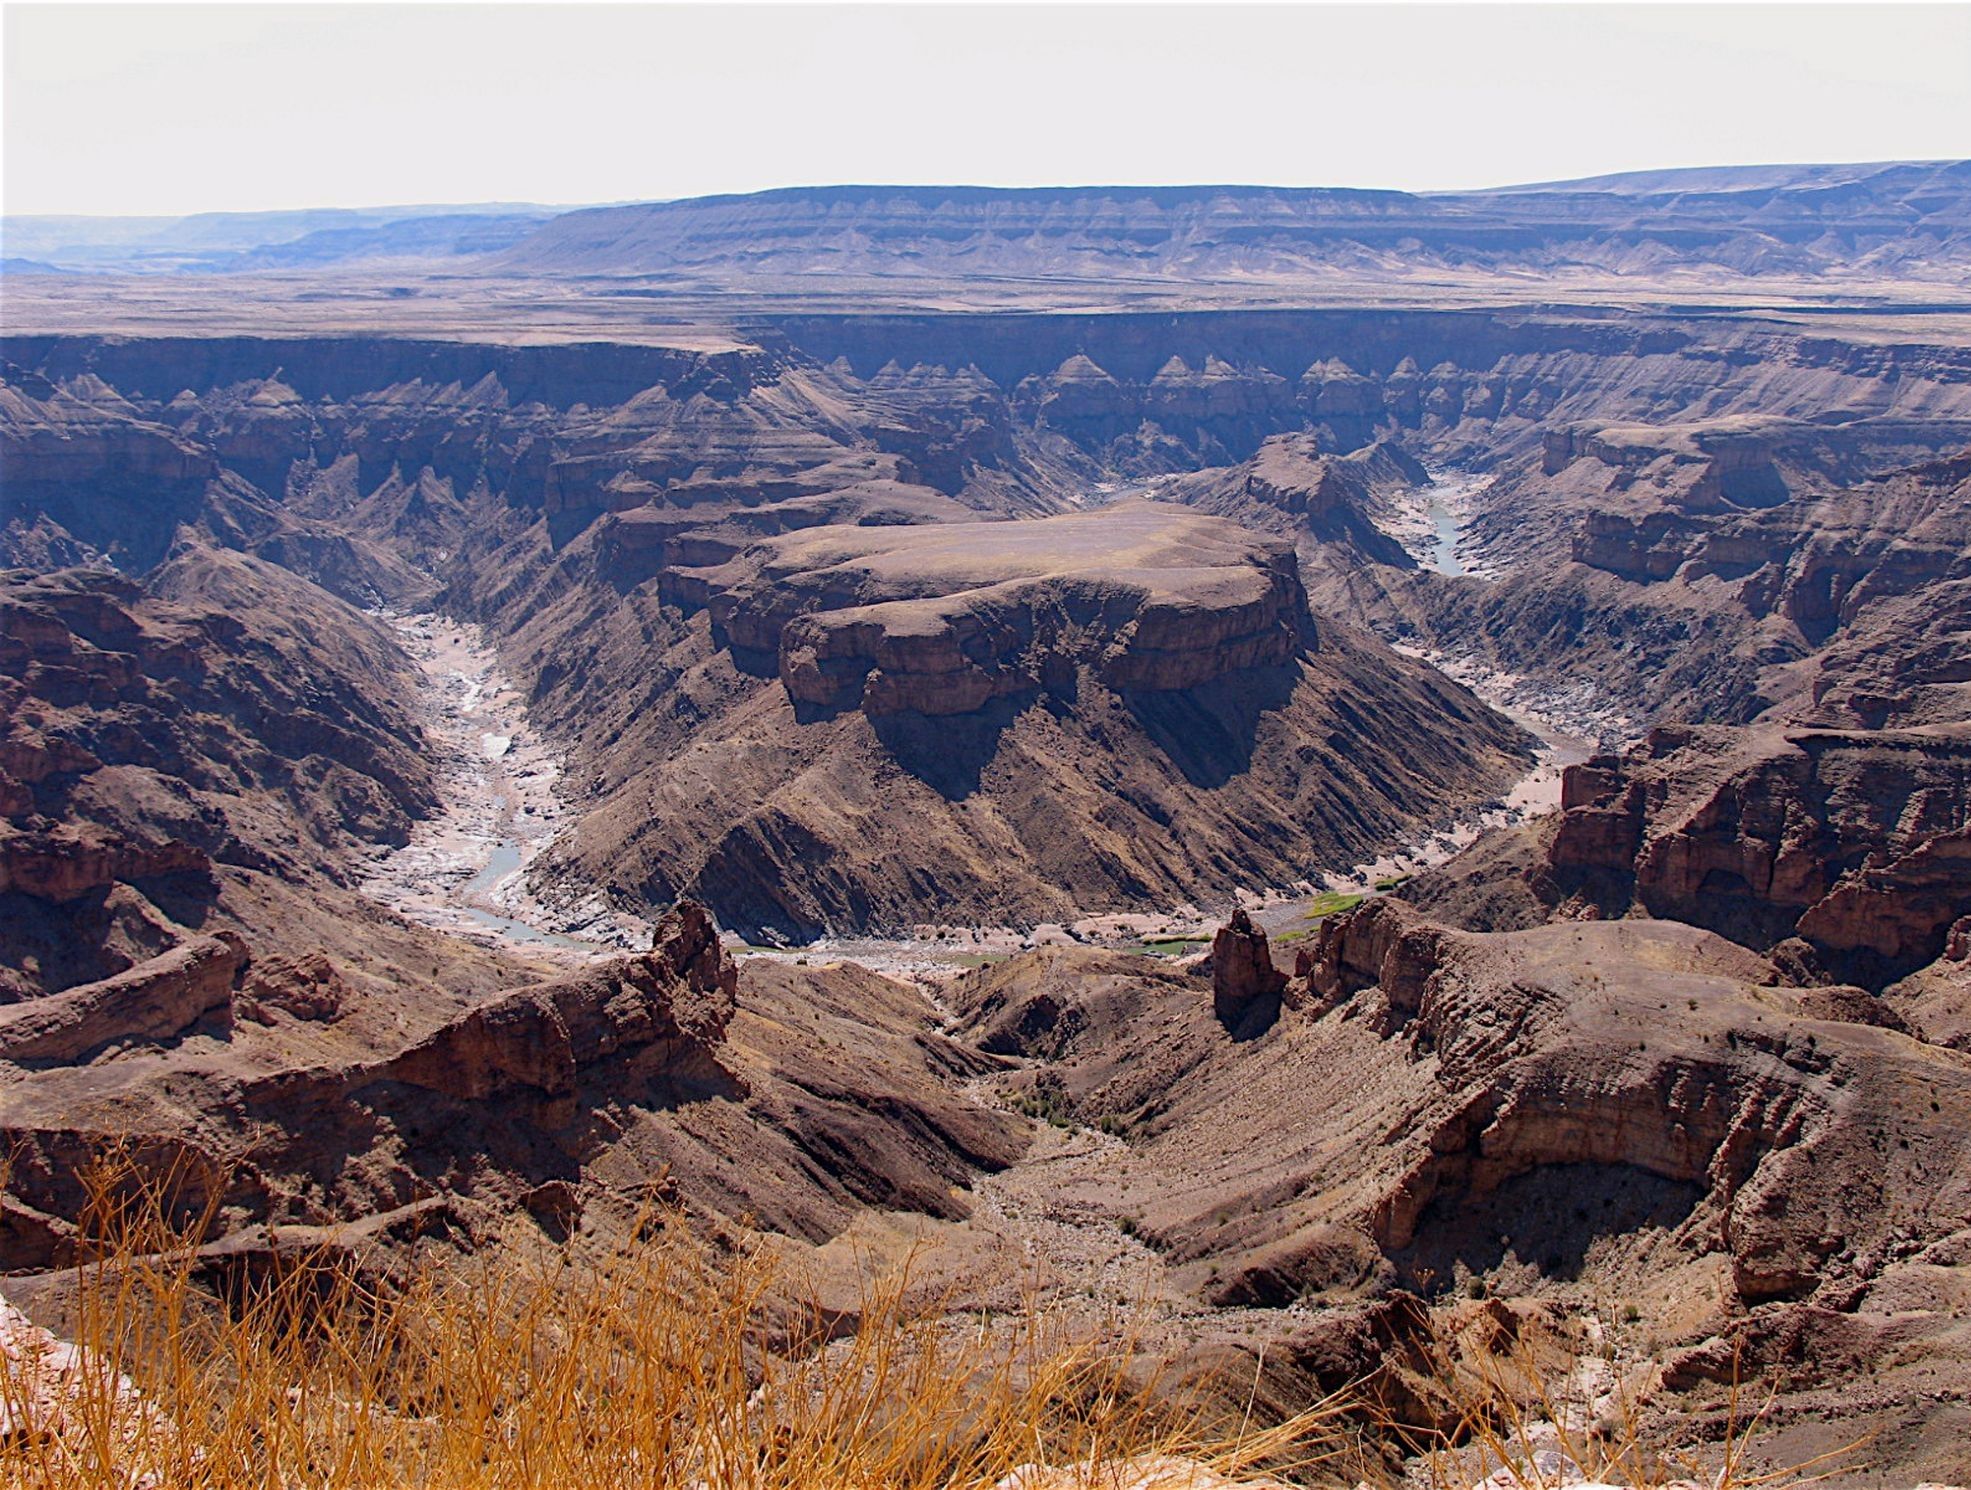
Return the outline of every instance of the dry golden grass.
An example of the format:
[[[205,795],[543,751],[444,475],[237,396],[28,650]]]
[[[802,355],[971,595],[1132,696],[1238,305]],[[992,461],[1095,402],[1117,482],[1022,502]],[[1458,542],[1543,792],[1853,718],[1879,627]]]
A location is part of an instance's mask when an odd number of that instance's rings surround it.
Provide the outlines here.
[[[1337,1408],[1325,1404],[1283,1429],[1212,1435],[1101,1351],[1063,1333],[1040,1311],[987,1327],[905,1308],[900,1277],[872,1283],[854,1328],[832,1340],[825,1320],[788,1311],[760,1254],[719,1255],[679,1223],[649,1228],[649,1239],[588,1259],[567,1248],[421,1275],[400,1290],[370,1288],[325,1253],[222,1297],[200,1284],[201,1261],[184,1231],[163,1223],[160,1187],[127,1170],[97,1182],[87,1226],[95,1251],[75,1276],[73,1340],[91,1363],[53,1390],[31,1362],[8,1362],[0,1401],[16,1430],[0,1446],[0,1483],[57,1490],[141,1485],[166,1490],[595,1490],[702,1485],[715,1490],[829,1490],[833,1487],[990,1487],[1021,1464],[1111,1463],[1147,1455],[1180,1456],[1223,1472],[1317,1456]]]
[[[592,1256],[569,1246],[448,1261],[395,1288],[364,1282],[344,1254],[326,1250],[218,1289],[197,1247],[212,1215],[186,1220],[175,1178],[112,1159],[90,1177],[91,1204],[80,1222],[91,1252],[71,1281],[72,1353],[63,1364],[12,1343],[0,1356],[0,1486],[52,1490],[669,1490],[986,1490],[1023,1465],[1064,1466],[1038,1485],[1179,1490],[1194,1466],[1201,1486],[1265,1472],[1307,1483],[1395,1486],[1406,1454],[1412,1482],[1459,1490],[1497,1473],[1494,1490],[1557,1490],[1572,1477],[1647,1490],[1688,1482],[1712,1490],[1774,1490],[1851,1468],[1856,1447],[1778,1472],[1753,1466],[1764,1409],[1733,1413],[1726,1439],[1701,1463],[1651,1449],[1640,1404],[1600,1335],[1501,1323],[1479,1310],[1399,1368],[1437,1426],[1427,1431],[1375,1407],[1388,1383],[1369,1380],[1276,1426],[1254,1429],[1235,1385],[1181,1402],[1132,1369],[1127,1331],[1074,1335],[1044,1308],[988,1319],[907,1306],[904,1272],[874,1277],[850,1322],[802,1309],[761,1251],[716,1250],[676,1216],[652,1214],[636,1241]]]
[[[1404,1434],[1423,1462],[1432,1490],[1464,1490],[1489,1477],[1506,1490],[1557,1490],[1579,1481],[1641,1490],[1688,1487],[1696,1490],[1793,1490],[1856,1468],[1865,1440],[1856,1440],[1803,1463],[1762,1467],[1756,1450],[1777,1390],[1751,1391],[1735,1381],[1728,1394],[1723,1437],[1707,1452],[1660,1445],[1661,1433],[1652,1434],[1639,1392],[1608,1343],[1614,1336],[1607,1324],[1525,1328],[1506,1340],[1473,1338],[1488,1331],[1483,1313],[1462,1330],[1442,1325],[1430,1341],[1425,1375],[1448,1407],[1448,1427],[1436,1434]]]

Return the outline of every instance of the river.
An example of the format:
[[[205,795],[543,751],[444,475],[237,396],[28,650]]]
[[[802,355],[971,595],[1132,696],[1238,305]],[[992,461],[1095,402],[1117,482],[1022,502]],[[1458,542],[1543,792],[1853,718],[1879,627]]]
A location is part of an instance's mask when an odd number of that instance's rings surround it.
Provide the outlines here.
[[[362,889],[421,924],[566,963],[648,945],[648,924],[612,910],[597,893],[574,894],[549,902],[529,882],[528,871],[569,819],[559,790],[560,761],[529,724],[522,696],[500,672],[495,652],[479,628],[436,615],[385,616],[426,678],[424,727],[433,747],[443,804],[440,813],[415,828],[408,844],[378,856]],[[1398,646],[1464,684],[1538,737],[1541,747],[1528,772],[1499,798],[1363,863],[1336,867],[1299,884],[1241,892],[1240,899],[1271,929],[1304,928],[1306,906],[1328,891],[1361,889],[1444,862],[1488,828],[1510,825],[1558,807],[1562,770],[1588,756],[1594,737],[1626,726],[1581,690],[1562,690],[1486,668],[1479,660]],[[1182,951],[1211,935],[1220,913],[1186,905],[1135,913],[1093,915],[1027,932],[1003,927],[925,926],[905,938],[843,937],[787,950],[739,948],[741,955],[857,961],[880,971],[935,979],[1042,942],[1075,942]],[[1412,495],[1389,526],[1420,562],[1446,576],[1482,581],[1461,558],[1463,530],[1484,477],[1446,472]]]
[[[480,628],[436,615],[384,615],[404,649],[424,674],[422,727],[430,744],[441,797],[440,812],[415,826],[407,844],[378,855],[361,887],[365,893],[418,923],[484,942],[507,945],[558,962],[578,961],[647,943],[648,932],[627,918],[612,915],[597,896],[571,906],[548,906],[527,885],[526,871],[566,823],[566,810],[558,790],[560,760],[528,723],[523,698],[499,670],[496,655]]]

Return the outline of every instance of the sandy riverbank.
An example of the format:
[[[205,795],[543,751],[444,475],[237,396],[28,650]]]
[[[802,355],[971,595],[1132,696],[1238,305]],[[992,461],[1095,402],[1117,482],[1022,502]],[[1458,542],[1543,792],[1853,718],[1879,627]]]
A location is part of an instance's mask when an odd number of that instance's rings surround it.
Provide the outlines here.
[[[499,669],[496,655],[479,627],[432,615],[386,617],[427,679],[424,727],[434,753],[444,804],[439,814],[417,826],[408,845],[379,855],[362,885],[363,892],[423,925],[565,964],[647,946],[647,923],[611,909],[597,892],[546,901],[528,883],[528,870],[568,820],[558,757],[528,722],[523,698]],[[1319,873],[1292,885],[1240,889],[1234,896],[1265,925],[1281,930],[1302,925],[1307,903],[1327,891],[1370,891],[1378,880],[1409,875],[1453,857],[1487,828],[1510,825],[1557,808],[1563,768],[1588,756],[1594,735],[1623,724],[1584,698],[1513,676],[1487,673],[1474,661],[1423,656],[1540,737],[1542,746],[1530,770],[1500,797],[1370,861]],[[783,949],[752,948],[729,938],[736,954],[820,963],[849,960],[889,975],[931,984],[1034,946],[1074,943],[1184,955],[1209,939],[1231,904],[1208,908],[1187,904],[1135,912],[1091,914],[1030,929],[924,924],[905,937],[830,937]]]
[[[498,668],[496,655],[479,628],[436,615],[386,616],[426,679],[423,725],[441,784],[441,813],[417,825],[407,845],[379,855],[361,886],[364,893],[421,924],[479,941],[505,944],[556,961],[579,962],[647,943],[647,929],[598,905],[587,915],[544,907],[526,885],[526,870],[565,823],[565,809],[556,787],[561,775],[558,757],[527,723],[524,701]]]

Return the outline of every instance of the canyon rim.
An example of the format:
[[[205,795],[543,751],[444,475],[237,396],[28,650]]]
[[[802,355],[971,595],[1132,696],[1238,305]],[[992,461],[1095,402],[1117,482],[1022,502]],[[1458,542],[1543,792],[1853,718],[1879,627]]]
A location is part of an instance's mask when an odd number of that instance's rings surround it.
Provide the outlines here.
[[[1508,186],[852,185],[857,154],[816,184],[667,194],[629,186],[587,204],[85,213],[7,209],[0,292],[0,1336],[10,1474],[73,1436],[72,1374],[104,1272],[106,1186],[158,1208],[199,1321],[316,1271],[380,1299],[552,1255],[571,1269],[655,1249],[665,1228],[775,1275],[741,1375],[757,1399],[874,1329],[870,1280],[895,1277],[915,1328],[961,1338],[1044,1317],[1166,1408],[1264,1430],[1329,1402],[1355,1457],[1234,1466],[1058,1452],[994,1483],[1746,1484],[1789,1469],[1854,1487],[1971,1481],[1971,165],[1963,138],[1867,164],[1682,164]],[[178,1399],[136,1359],[116,1366],[119,1433],[171,1418]],[[820,6],[751,19],[899,36],[933,17]],[[954,10],[967,24],[1072,38],[1093,12],[1007,6]],[[782,1484],[770,1425],[740,1472],[666,1460],[658,1483]],[[1569,7],[1474,7],[1502,28],[1588,24]],[[623,25],[712,25],[711,12],[611,6]],[[1108,7],[1112,25],[1205,25],[1197,10]],[[1971,52],[1971,10],[1937,6],[1945,46]],[[361,41],[396,11],[313,13]],[[53,65],[24,19],[8,70]],[[460,6],[496,33],[546,10]],[[761,119],[791,123],[763,47]],[[1215,119],[1229,180],[1252,133]],[[405,1444],[443,1415],[404,1399]]]

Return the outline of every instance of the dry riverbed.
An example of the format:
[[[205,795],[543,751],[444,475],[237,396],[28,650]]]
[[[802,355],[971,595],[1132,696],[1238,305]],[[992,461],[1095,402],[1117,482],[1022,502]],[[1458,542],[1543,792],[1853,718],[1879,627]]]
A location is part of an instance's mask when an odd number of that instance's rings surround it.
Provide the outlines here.
[[[594,891],[529,885],[528,870],[569,819],[558,756],[528,723],[523,696],[500,671],[495,653],[479,627],[437,615],[386,616],[426,679],[423,726],[434,753],[444,807],[418,826],[406,846],[379,854],[362,886],[365,893],[422,925],[571,965],[648,945],[648,923],[613,909]],[[1320,871],[1295,884],[1240,890],[1236,898],[1270,931],[1304,930],[1308,911],[1447,860],[1488,828],[1520,822],[1558,806],[1561,771],[1589,754],[1591,736],[1626,724],[1594,709],[1592,700],[1560,695],[1523,679],[1487,674],[1468,660],[1431,656],[1426,659],[1520,722],[1543,741],[1533,767],[1501,797],[1371,861]],[[728,938],[736,955],[820,963],[850,961],[927,986],[1036,945],[1075,943],[1183,957],[1204,947],[1228,908],[1185,904],[1140,912],[1095,914],[1030,929],[925,924],[903,937],[832,936],[789,949],[750,947]]]
[[[550,909],[528,889],[526,870],[564,824],[566,810],[557,790],[561,762],[527,722],[523,699],[499,670],[495,653],[478,627],[435,615],[388,616],[401,644],[426,675],[424,729],[434,753],[443,806],[437,815],[417,825],[408,844],[378,856],[362,891],[413,921],[474,940],[502,943],[557,961],[573,962],[647,943],[648,930],[600,905]]]

